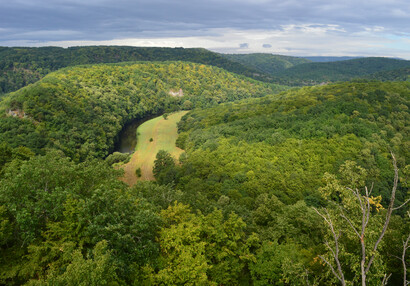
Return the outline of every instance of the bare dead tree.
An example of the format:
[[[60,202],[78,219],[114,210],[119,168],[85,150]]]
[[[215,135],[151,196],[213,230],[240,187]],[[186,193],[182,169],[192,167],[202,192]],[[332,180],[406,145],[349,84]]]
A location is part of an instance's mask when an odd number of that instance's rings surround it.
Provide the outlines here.
[[[403,241],[403,245],[402,256],[400,257],[395,255],[391,255],[394,257],[400,260],[402,264],[403,268],[403,285],[405,286],[410,285],[410,281],[407,280],[407,267],[406,258],[405,260],[407,250],[410,246],[409,241],[410,243],[410,233],[405,241]],[[410,219],[410,212],[406,212],[409,217]]]
[[[405,256],[406,258],[406,252],[408,248],[410,248],[409,242],[410,240],[410,234],[409,234],[405,242],[403,242],[403,250],[401,259],[403,267],[403,285],[405,286],[410,285],[410,281],[407,281],[407,268],[406,261]]]
[[[383,286],[387,285],[388,281],[388,280],[391,276],[392,274],[390,273],[389,275],[385,274],[384,274],[381,284]]]
[[[337,265],[337,272],[332,265],[327,259],[320,255],[319,256],[331,269],[333,273],[341,283],[344,286],[346,285],[344,276],[339,258],[339,245],[338,241],[341,235],[341,231],[339,231],[337,235],[332,221],[329,214],[325,208],[326,216],[322,214],[315,208],[313,208],[325,221],[328,224],[333,236],[335,247],[335,251],[326,240],[325,244],[331,252],[334,259]]]
[[[394,178],[393,187],[388,208],[387,209],[386,216],[383,227],[379,236],[372,248],[372,254],[367,261],[366,250],[365,233],[369,222],[371,211],[370,197],[373,189],[373,184],[370,190],[365,186],[365,196],[361,195],[358,189],[353,190],[348,188],[353,194],[358,201],[361,213],[361,224],[359,228],[355,227],[351,220],[346,216],[341,207],[341,212],[340,216],[347,222],[360,241],[361,247],[361,259],[360,263],[361,273],[361,278],[362,286],[365,286],[368,272],[375,259],[375,253],[387,230],[391,217],[393,211],[402,207],[407,204],[408,200],[399,207],[394,207],[395,200],[398,181],[398,170],[395,155],[391,153],[395,175]],[[325,243],[331,252],[338,268],[336,272],[332,265],[327,260],[321,256],[319,257],[328,265],[329,265],[333,273],[344,286],[345,284],[343,273],[339,259],[339,245],[340,231],[337,236],[334,227],[334,226],[326,209],[325,210],[327,217],[315,209],[315,210],[326,222],[329,226],[334,238],[335,246],[335,250],[332,249],[327,242]],[[382,282],[382,285],[386,285],[388,278],[389,280],[390,275],[385,275]],[[407,239],[405,249],[408,248],[409,239]]]

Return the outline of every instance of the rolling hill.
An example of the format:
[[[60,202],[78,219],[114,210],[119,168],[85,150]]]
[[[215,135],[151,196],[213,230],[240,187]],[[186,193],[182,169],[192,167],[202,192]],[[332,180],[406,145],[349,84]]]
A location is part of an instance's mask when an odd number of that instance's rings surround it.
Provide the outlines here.
[[[221,54],[228,59],[242,64],[253,69],[257,70],[262,73],[270,74],[271,75],[279,73],[284,70],[297,65],[305,63],[310,63],[311,61],[307,59],[303,58],[289,56],[277,55],[261,53],[256,53],[252,54]]]
[[[257,71],[241,64],[227,59],[219,54],[200,48],[189,49],[179,48],[154,48],[119,46],[86,46],[82,47],[72,47],[68,48],[50,47],[30,48],[24,47],[18,48],[4,47],[0,47],[0,94],[14,91],[40,79],[49,73],[64,67],[86,64],[109,63],[113,63],[131,61],[186,61],[216,66],[235,73],[251,77],[263,79],[263,77],[255,75]]]
[[[310,56],[306,57],[302,57],[309,60],[313,62],[332,62],[348,60],[360,58],[364,58],[362,57],[358,57],[340,56],[335,57],[333,56]]]
[[[405,67],[403,68],[386,71],[379,72],[365,76],[365,78],[374,80],[387,81],[409,81],[410,79],[410,67]]]
[[[329,267],[320,260],[320,256],[332,257],[333,249],[325,246],[336,236],[318,213],[324,213],[340,234],[337,238],[345,279],[353,285],[360,273],[360,239],[341,216],[345,215],[356,227],[362,224],[363,200],[368,199],[369,223],[366,228],[366,245],[373,246],[383,226],[395,175],[390,152],[396,155],[399,170],[395,206],[399,206],[408,198],[410,95],[410,82],[357,81],[294,89],[260,98],[245,98],[271,93],[268,85],[234,75],[217,68],[189,63],[171,62],[167,63],[141,63],[70,67],[48,75],[40,81],[7,96],[5,102],[17,116],[0,117],[0,206],[1,228],[0,283],[7,285],[71,285],[84,284],[141,285],[182,285],[186,284],[221,285],[270,285],[287,281],[285,285],[314,285],[337,285],[339,281],[331,275]],[[131,188],[118,179],[123,175],[102,160],[121,124],[129,118],[180,108],[182,99],[185,106],[202,106],[186,113],[178,125],[177,146],[185,150],[178,163],[166,152],[154,163],[156,182],[139,182]],[[381,265],[384,272],[391,273],[390,284],[403,285],[403,269],[399,260],[391,257],[402,255],[403,240],[408,237],[410,225],[403,208],[394,212],[382,243],[376,251],[375,266],[369,271],[368,284],[379,285],[383,275],[376,266]],[[36,155],[20,145],[36,142],[31,130],[46,142]],[[145,130],[147,138],[155,131],[155,122]],[[372,196],[364,197],[365,185],[372,189]],[[177,93],[178,88],[183,89],[183,97],[170,96]],[[162,134],[173,132],[170,127],[163,126]],[[351,190],[356,188],[361,191],[356,198]],[[244,98],[235,102],[225,101]]]
[[[39,81],[4,97],[1,103],[0,131],[0,142],[7,142],[12,147],[25,146],[38,153],[46,147],[61,149],[69,156],[79,161],[91,156],[103,158],[112,150],[118,133],[127,121],[165,112],[177,110],[182,108],[207,107],[223,102],[232,101],[249,97],[259,97],[285,90],[280,86],[260,82],[233,74],[219,68],[200,64],[177,62],[141,62],[137,63],[69,67],[50,74]]]
[[[315,85],[325,82],[348,81],[357,78],[361,78],[377,72],[382,72],[394,70],[401,68],[410,67],[410,61],[387,58],[361,58],[335,62],[313,63],[302,64],[292,67],[274,75],[277,77],[282,84],[297,85]]]
[[[204,196],[209,195],[208,199],[219,198],[215,193],[231,197],[231,199],[245,202],[249,197],[256,198],[260,192],[272,193],[285,203],[295,202],[306,196],[312,196],[322,183],[322,177],[325,172],[337,172],[341,164],[347,160],[353,160],[367,167],[369,182],[377,183],[377,192],[391,189],[386,183],[392,181],[387,167],[389,158],[389,150],[394,151],[401,159],[402,168],[410,158],[408,146],[410,135],[407,127],[410,120],[410,82],[363,82],[336,83],[320,87],[307,87],[297,90],[290,90],[279,95],[220,105],[214,108],[194,111],[184,117],[179,126],[180,133],[179,146],[187,151],[187,162],[183,166],[181,182],[179,187],[183,190],[190,186],[190,181],[196,181],[196,189],[201,189]],[[189,168],[189,172],[185,173],[184,168]]]

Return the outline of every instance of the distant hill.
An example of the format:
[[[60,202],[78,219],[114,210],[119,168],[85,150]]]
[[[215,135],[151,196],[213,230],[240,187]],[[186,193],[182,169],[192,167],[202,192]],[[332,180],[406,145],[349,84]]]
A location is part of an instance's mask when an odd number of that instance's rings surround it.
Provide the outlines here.
[[[309,57],[302,57],[309,60],[313,62],[332,62],[349,60],[353,59],[364,58],[362,57],[357,57],[341,56],[337,57],[325,56],[313,56]]]
[[[310,60],[303,58],[288,56],[268,54],[266,53],[255,53],[251,54],[220,54],[224,57],[228,59],[242,64],[247,67],[257,70],[260,72],[265,73],[272,75],[289,68],[297,65],[311,62]]]
[[[308,63],[294,66],[279,73],[275,74],[279,83],[296,86],[311,85],[316,85],[325,82],[348,81],[357,78],[362,78],[378,72],[384,72],[396,70],[402,68],[410,67],[410,61],[387,58],[379,58],[375,57],[371,58],[362,58],[344,61],[320,63]]]
[[[303,58],[259,53],[251,54],[220,54],[200,48],[189,49],[177,48],[136,47],[124,46],[85,46],[68,48],[52,47],[31,48],[23,47],[0,47],[0,100],[3,94],[17,90],[42,78],[49,73],[65,67],[88,64],[113,63],[135,61],[184,61],[215,66],[234,73],[262,81],[286,85],[299,86],[320,84],[324,82],[345,81],[357,78],[366,78],[372,74],[381,72],[392,71],[391,73],[374,74],[370,79],[388,80],[392,78],[406,78],[406,70],[394,72],[393,70],[410,67],[410,61],[388,58],[359,58],[346,60],[350,57],[313,57]],[[331,62],[313,62],[310,60],[323,61],[334,60]]]
[[[113,63],[129,61],[186,61],[216,66],[235,73],[258,79],[264,79],[264,76],[258,75],[259,71],[253,69],[245,66],[238,62],[230,60],[216,53],[200,48],[191,49],[177,48],[162,48],[140,47],[118,46],[85,46],[68,48],[52,47],[30,48],[27,47],[21,48],[0,47],[0,94],[14,91],[40,79],[49,73],[64,67],[84,64]]]

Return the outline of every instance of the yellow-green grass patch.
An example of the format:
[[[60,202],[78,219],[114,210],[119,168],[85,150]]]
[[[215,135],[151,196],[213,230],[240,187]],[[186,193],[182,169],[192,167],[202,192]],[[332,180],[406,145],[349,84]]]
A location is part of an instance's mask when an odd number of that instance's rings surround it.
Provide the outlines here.
[[[174,158],[178,159],[183,150],[174,145],[178,135],[177,130],[177,124],[183,115],[184,115],[189,111],[180,111],[168,115],[167,120],[162,116],[146,121],[137,128],[137,143],[136,150],[132,156],[131,160],[123,166],[125,173],[123,179],[123,181],[130,185],[134,185],[139,180],[155,180],[152,171],[154,164],[155,157],[159,150],[164,150],[170,153]],[[139,167],[141,170],[141,177],[137,178],[136,171]]]

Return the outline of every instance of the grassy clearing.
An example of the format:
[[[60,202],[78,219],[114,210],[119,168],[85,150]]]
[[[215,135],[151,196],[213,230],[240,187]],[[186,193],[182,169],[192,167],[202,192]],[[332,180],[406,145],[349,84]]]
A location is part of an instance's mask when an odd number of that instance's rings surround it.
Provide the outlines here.
[[[137,144],[136,149],[129,163],[128,163],[123,166],[125,173],[123,181],[130,185],[134,184],[139,180],[154,180],[152,171],[156,155],[159,150],[166,150],[175,158],[179,158],[179,155],[184,151],[174,145],[177,138],[177,122],[179,122],[182,116],[186,114],[189,111],[181,111],[170,114],[166,120],[161,116],[155,118],[145,122],[138,127],[137,132]],[[141,170],[141,176],[139,179],[136,175],[136,171],[139,167]]]

